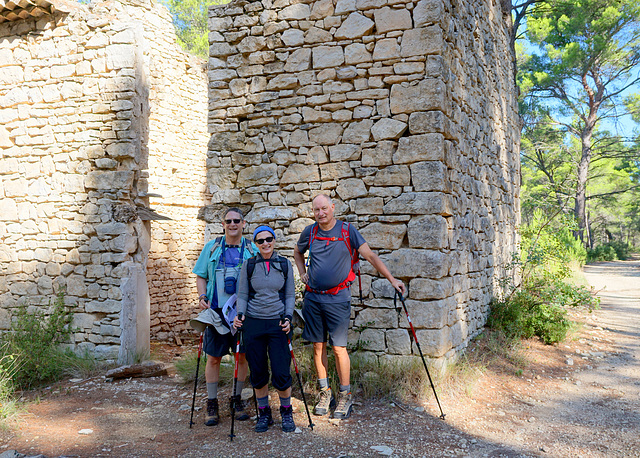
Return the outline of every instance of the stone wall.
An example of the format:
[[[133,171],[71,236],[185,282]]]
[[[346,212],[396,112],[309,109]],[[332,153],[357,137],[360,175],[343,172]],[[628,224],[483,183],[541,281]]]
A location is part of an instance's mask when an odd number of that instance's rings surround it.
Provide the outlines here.
[[[213,199],[203,214],[213,224],[224,205],[237,204],[249,210],[250,231],[260,223],[272,223],[277,229],[280,250],[289,256],[302,228],[312,222],[311,198],[321,191],[333,196],[339,217],[355,224],[396,276],[409,285],[408,304],[423,350],[433,358],[453,358],[483,326],[501,268],[515,249],[515,229],[519,220],[519,130],[509,42],[510,17],[497,1],[403,0],[235,1],[210,10],[209,113],[208,187]],[[396,359],[416,352],[410,341],[407,321],[394,310],[390,285],[363,263],[364,308],[354,299],[351,341],[376,357]]]
[[[178,262],[194,258],[202,238],[203,227],[195,222],[195,214],[204,201],[206,126],[204,122],[206,87],[203,64],[178,50],[169,14],[163,6],[139,3],[104,2],[87,5],[74,4],[69,13],[0,24],[0,287],[0,329],[8,329],[13,309],[19,305],[46,306],[55,290],[65,286],[67,303],[74,306],[76,332],[73,341],[75,348],[92,350],[98,357],[128,360],[149,347],[150,302],[146,271],[149,258],[152,310],[160,309],[157,301],[171,299],[176,306],[185,303],[196,282]],[[149,223],[149,193],[165,193],[164,199],[155,201],[156,209],[174,221]],[[162,331],[172,317],[160,310],[153,316],[154,331]],[[152,243],[151,230],[159,239]]]

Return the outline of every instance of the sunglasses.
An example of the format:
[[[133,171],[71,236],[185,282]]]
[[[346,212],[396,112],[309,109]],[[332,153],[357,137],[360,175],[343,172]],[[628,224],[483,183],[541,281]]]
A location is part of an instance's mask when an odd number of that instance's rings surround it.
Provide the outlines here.
[[[256,239],[255,241],[258,245],[262,245],[265,242],[269,243],[273,242],[274,238],[273,236],[270,236],[263,239]]]
[[[228,225],[234,223],[234,224],[238,224],[243,220],[241,219],[225,219],[225,223]]]

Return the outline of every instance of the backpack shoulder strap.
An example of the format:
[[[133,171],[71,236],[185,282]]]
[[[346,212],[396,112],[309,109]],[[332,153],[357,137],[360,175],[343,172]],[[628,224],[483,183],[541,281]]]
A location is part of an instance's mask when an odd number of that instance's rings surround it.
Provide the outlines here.
[[[247,270],[248,292],[248,300],[252,300],[255,295],[255,291],[252,286],[251,281],[255,268],[258,259],[254,256],[247,260]]]
[[[243,243],[245,247],[244,249],[249,252],[249,253],[251,257],[255,256],[256,253],[254,251],[252,242],[247,238],[245,238],[247,237],[243,238]]]

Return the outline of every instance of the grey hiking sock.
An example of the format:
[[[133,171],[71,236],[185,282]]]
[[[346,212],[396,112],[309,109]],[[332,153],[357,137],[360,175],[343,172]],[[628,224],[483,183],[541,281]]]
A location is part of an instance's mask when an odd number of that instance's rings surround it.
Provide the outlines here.
[[[235,394],[237,395],[241,395],[244,385],[245,382],[243,381],[238,380],[237,383]]]
[[[344,392],[347,393],[351,392],[351,386],[350,384],[348,385],[340,385],[340,389],[339,387],[340,392]]]
[[[208,399],[213,399],[217,398],[218,384],[218,382],[210,383],[206,382],[207,389]]]
[[[318,382],[320,389],[325,389],[329,388],[328,382],[328,378],[321,378],[323,379],[318,379]]]
[[[280,398],[280,405],[283,407],[290,407],[291,405],[291,398],[290,396],[285,398],[281,397]]]
[[[268,394],[267,396],[259,398],[257,398],[258,408],[264,408],[268,407]]]

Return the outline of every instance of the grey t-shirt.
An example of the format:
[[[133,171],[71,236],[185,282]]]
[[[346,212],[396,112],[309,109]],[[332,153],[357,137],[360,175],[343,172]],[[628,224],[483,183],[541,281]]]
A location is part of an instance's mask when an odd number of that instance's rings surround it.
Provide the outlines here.
[[[269,261],[262,261],[260,254],[256,256],[257,261],[250,281],[256,295],[249,300],[249,282],[247,270],[248,260],[244,262],[239,276],[238,283],[237,312],[253,318],[266,319],[274,319],[279,318],[283,315],[292,317],[295,301],[295,289],[293,269],[290,261],[286,260],[287,273],[286,286],[284,275],[280,270],[282,266],[278,260],[281,256],[274,252]],[[285,286],[285,304],[280,300],[279,290]]]
[[[354,225],[338,220],[330,231],[322,231],[318,225],[316,237],[327,237],[336,239],[331,241],[314,239],[311,243],[308,262],[309,286],[317,290],[327,290],[337,286],[347,278],[351,269],[351,255],[344,240],[339,240],[342,236],[343,224],[346,231],[348,227],[351,250],[356,250],[366,242]],[[305,293],[309,299],[326,303],[333,303],[349,301],[351,297],[350,288],[341,289],[336,295],[314,293],[309,291]],[[297,243],[298,250],[302,253],[306,253],[308,249],[312,230],[317,223],[305,227]]]

